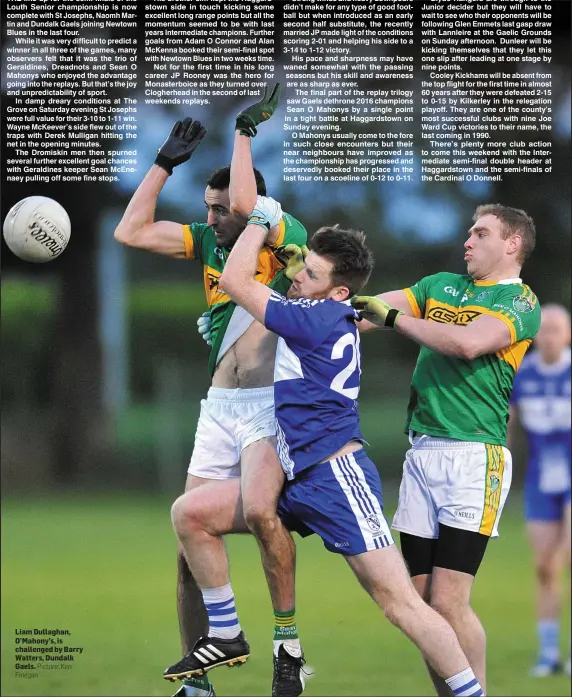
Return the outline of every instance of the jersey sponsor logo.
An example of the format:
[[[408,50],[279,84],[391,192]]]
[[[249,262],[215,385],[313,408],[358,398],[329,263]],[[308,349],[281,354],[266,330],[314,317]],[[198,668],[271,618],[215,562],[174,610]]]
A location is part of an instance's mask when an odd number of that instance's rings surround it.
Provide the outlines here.
[[[479,302],[483,301],[487,295],[488,295],[493,292],[491,291],[483,291],[476,296],[475,300]]]
[[[219,284],[221,273],[222,272],[209,266],[205,266],[204,273],[206,297],[209,307],[212,307],[217,304],[230,301],[230,297],[220,289]]]
[[[534,307],[534,303],[530,299],[522,295],[513,299],[513,309],[520,313],[525,313],[533,311]]]
[[[426,319],[442,323],[448,323],[466,325],[482,314],[475,310],[454,309],[437,305],[430,308]]]

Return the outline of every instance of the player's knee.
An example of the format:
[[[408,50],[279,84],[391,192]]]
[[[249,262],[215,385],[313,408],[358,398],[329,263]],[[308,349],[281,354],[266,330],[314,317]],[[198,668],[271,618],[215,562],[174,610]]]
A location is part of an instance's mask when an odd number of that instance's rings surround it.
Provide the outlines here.
[[[262,537],[274,531],[279,522],[275,508],[263,502],[257,502],[245,506],[244,515],[246,523],[250,531],[258,537]]]
[[[416,605],[423,602],[415,593],[406,593],[403,595],[391,595],[389,598],[386,593],[382,603],[382,608],[385,616],[390,623],[397,627],[401,627],[406,623],[406,619],[417,612],[418,609]]]
[[[456,595],[436,592],[431,592],[429,605],[443,617],[447,620],[451,621],[461,616],[470,609],[468,602]]]
[[[174,530],[179,538],[187,537],[193,530],[201,527],[201,523],[200,508],[195,504],[193,496],[188,493],[179,497],[173,504],[171,510],[171,518]]]
[[[551,557],[544,557],[536,561],[535,566],[535,571],[538,582],[542,585],[548,586],[557,582],[558,574],[558,565]]]

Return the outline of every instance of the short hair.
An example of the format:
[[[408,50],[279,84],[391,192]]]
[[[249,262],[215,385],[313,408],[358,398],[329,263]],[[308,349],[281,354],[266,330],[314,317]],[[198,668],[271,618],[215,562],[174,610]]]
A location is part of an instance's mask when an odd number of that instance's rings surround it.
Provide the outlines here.
[[[217,169],[211,175],[207,181],[207,186],[216,190],[223,190],[229,188],[230,182],[230,166]],[[267,192],[265,181],[261,173],[255,168],[253,168],[257,190],[257,194],[261,196],[266,196]]]
[[[479,218],[486,215],[494,215],[501,221],[503,228],[501,235],[504,240],[518,234],[522,240],[522,247],[516,260],[522,265],[535,248],[536,238],[536,231],[533,219],[523,210],[505,206],[501,204],[487,204],[478,206],[473,216],[473,223]]]
[[[374,263],[372,253],[365,243],[366,235],[361,231],[350,229],[343,229],[337,225],[321,227],[313,234],[308,244],[308,248],[315,253],[328,259],[333,264],[332,273],[332,281],[335,286],[343,285],[348,287],[350,297],[360,291],[367,282],[372,272]]]

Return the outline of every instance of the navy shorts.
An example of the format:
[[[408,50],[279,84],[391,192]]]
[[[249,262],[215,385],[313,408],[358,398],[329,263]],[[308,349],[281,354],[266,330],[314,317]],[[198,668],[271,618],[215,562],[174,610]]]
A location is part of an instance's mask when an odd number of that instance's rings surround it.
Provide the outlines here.
[[[545,493],[541,492],[534,482],[526,482],[524,489],[525,519],[528,521],[540,521],[555,522],[562,521],[564,517],[564,509],[566,505],[570,504],[571,498],[571,493],[570,488],[566,491],[558,493]]]
[[[364,450],[360,449],[347,455],[308,468],[286,483],[278,502],[278,513],[287,528],[305,537],[314,533],[320,536],[328,550],[345,555],[354,555],[392,545],[393,539],[383,512],[381,482],[378,471]]]

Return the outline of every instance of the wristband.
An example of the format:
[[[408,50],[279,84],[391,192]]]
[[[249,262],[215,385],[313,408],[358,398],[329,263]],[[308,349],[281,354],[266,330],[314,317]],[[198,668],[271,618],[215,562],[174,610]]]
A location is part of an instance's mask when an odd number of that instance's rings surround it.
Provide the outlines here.
[[[158,153],[154,162],[157,165],[165,170],[170,177],[173,173],[173,169],[169,159],[162,155],[163,154]]]
[[[394,328],[395,323],[399,315],[403,314],[401,311],[394,308],[388,311],[384,325],[387,327]]]
[[[247,222],[250,224],[258,225],[264,228],[268,232],[270,231],[271,227],[269,222],[264,218],[255,214],[251,214],[248,218]]]

